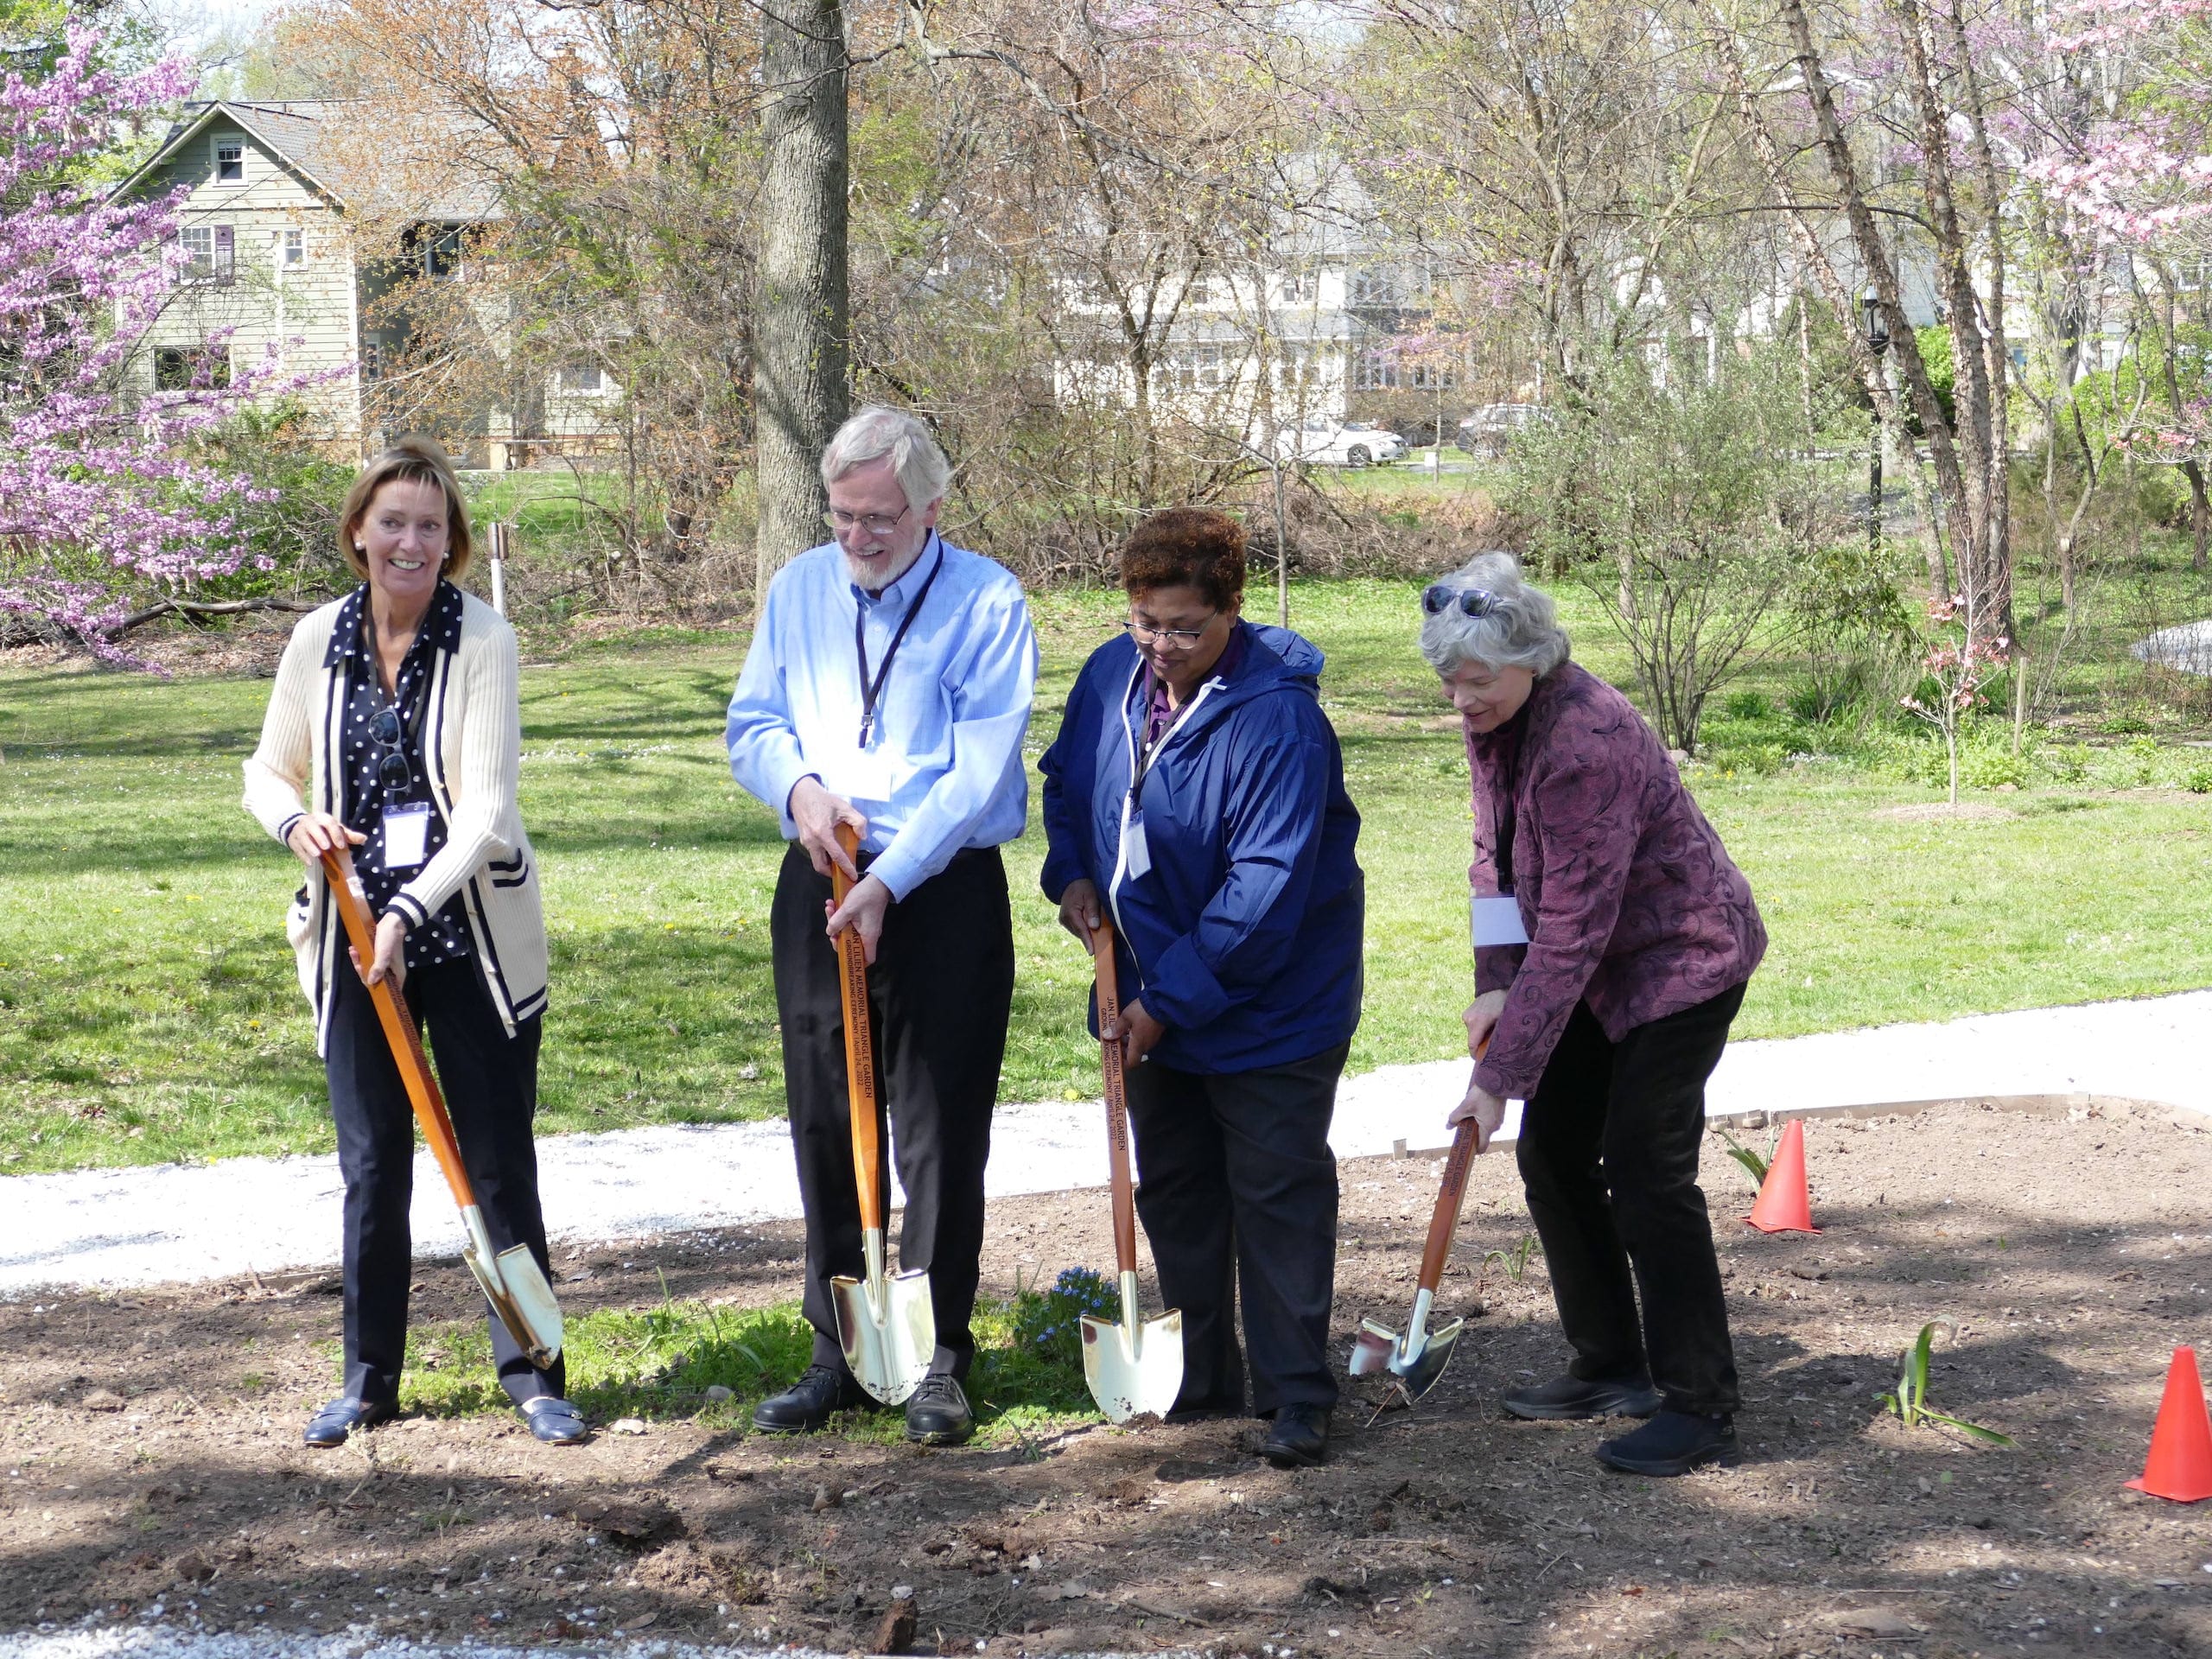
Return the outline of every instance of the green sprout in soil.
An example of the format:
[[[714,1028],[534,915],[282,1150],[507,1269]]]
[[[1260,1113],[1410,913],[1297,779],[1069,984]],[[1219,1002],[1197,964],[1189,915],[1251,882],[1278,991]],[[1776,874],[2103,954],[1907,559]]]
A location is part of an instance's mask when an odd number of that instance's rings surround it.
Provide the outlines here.
[[[1535,1234],[1525,1234],[1509,1250],[1491,1249],[1485,1254],[1482,1265],[1482,1276],[1486,1279],[1488,1270],[1493,1261],[1500,1264],[1509,1279],[1516,1283],[1522,1281],[1532,1260],[1541,1254],[1541,1245]]]
[[[1778,1142],[1778,1135],[1771,1141],[1764,1155],[1739,1143],[1725,1125],[1716,1125],[1716,1131],[1727,1145],[1729,1157],[1738,1162],[1748,1173],[1755,1191],[1762,1189]]]
[[[2012,1447],[2016,1442],[2005,1433],[1933,1408],[1928,1403],[1931,1351],[1939,1328],[1947,1338],[1955,1338],[1957,1329],[1952,1321],[1944,1319],[1923,1324],[1914,1344],[1902,1356],[1896,1391],[1880,1396],[1882,1405],[1910,1429],[1924,1421],[1951,1427],[1984,1444],[2003,1447]]]

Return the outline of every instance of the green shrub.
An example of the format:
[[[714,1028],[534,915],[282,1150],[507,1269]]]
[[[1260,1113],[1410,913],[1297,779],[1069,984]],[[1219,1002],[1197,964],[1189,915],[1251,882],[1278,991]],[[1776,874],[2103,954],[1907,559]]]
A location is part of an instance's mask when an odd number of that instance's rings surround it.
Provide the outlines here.
[[[1774,707],[1770,700],[1762,693],[1751,690],[1743,690],[1731,694],[1726,701],[1725,712],[1729,719],[1741,721],[1764,721],[1774,713]]]
[[[2125,735],[2147,734],[2152,729],[2148,722],[2138,715],[2116,712],[2100,720],[2095,728],[2102,735]]]
[[[2087,745],[2077,742],[2051,747],[2040,753],[2037,759],[2059,781],[2077,785],[2087,779],[2094,753]]]
[[[2024,786],[2029,780],[2031,769],[2028,757],[2012,753],[2008,746],[1994,745],[1986,747],[1976,745],[1961,754],[1961,781],[1974,788],[1992,789],[2008,784],[2016,787]]]
[[[1020,1289],[1010,1305],[1014,1335],[1018,1345],[1033,1350],[1081,1375],[1082,1361],[1080,1320],[1086,1313],[1110,1319],[1119,1316],[1119,1292],[1106,1276],[1089,1268],[1070,1268],[1061,1272],[1049,1290]]]
[[[2212,793],[2212,764],[2199,764],[2189,769],[2183,779],[2183,787],[2191,793],[2201,794]]]

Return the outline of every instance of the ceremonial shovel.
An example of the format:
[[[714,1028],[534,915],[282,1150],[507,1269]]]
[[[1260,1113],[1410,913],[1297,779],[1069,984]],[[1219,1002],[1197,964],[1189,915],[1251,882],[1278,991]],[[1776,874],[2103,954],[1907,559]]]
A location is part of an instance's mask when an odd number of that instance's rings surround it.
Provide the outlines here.
[[[866,1281],[836,1275],[830,1281],[841,1343],[849,1370],[869,1395],[887,1406],[903,1405],[927,1375],[936,1348],[933,1308],[927,1272],[918,1269],[891,1276],[886,1270],[884,1195],[881,1159],[882,1120],[876,1096],[865,949],[856,929],[848,926],[837,938],[854,1159],[863,1238]],[[831,880],[835,902],[842,905],[853,885],[833,862]],[[836,833],[849,858],[857,853],[858,839],[849,826],[841,823]]]
[[[1163,1417],[1173,1406],[1181,1388],[1185,1361],[1181,1313],[1173,1310],[1150,1320],[1140,1320],[1134,1207],[1122,1045],[1117,1038],[1101,1042],[1109,1139],[1113,1213],[1121,1304],[1118,1323],[1086,1314],[1080,1319],[1086,1383],[1106,1417],[1117,1425],[1145,1414]],[[1103,918],[1091,940],[1096,962],[1097,1013],[1102,1031],[1118,1020],[1119,1010],[1112,926]]]
[[[1399,1395],[1408,1407],[1431,1389],[1446,1369],[1464,1329],[1465,1319],[1455,1320],[1432,1333],[1427,1325],[1461,1211],[1465,1188],[1476,1150],[1477,1126],[1471,1119],[1458,1126],[1426,1240],[1412,1312],[1403,1336],[1370,1319],[1363,1319],[1347,1366],[1355,1377],[1387,1370],[1396,1378],[1376,1414]]]
[[[526,1245],[495,1253],[461,1155],[447,1105],[425,1057],[416,1026],[387,979],[367,987],[423,1134],[447,1179],[468,1236],[461,1255],[495,1313],[534,1365],[542,1370],[554,1363],[563,1347],[563,1320],[550,1286]],[[350,850],[341,849],[321,855],[328,885],[350,942],[364,968],[375,959],[375,933]]]

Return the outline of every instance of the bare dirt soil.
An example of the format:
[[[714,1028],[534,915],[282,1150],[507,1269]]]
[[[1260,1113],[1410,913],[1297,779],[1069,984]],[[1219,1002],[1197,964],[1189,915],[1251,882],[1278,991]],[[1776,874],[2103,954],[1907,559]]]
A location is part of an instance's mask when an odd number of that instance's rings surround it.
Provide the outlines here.
[[[1479,1160],[1443,1303],[1476,1317],[1447,1376],[1420,1408],[1376,1424],[1348,1398],[1325,1468],[1279,1473],[1254,1458],[1258,1426],[1234,1421],[1123,1433],[1101,1426],[1009,1445],[929,1452],[836,1437],[776,1442],[676,1421],[565,1452],[539,1447],[505,1416],[404,1421],[328,1453],[302,1449],[298,1427],[329,1389],[334,1296],[241,1284],[0,1306],[0,1630],[86,1619],[222,1630],[377,1630],[553,1645],[615,1633],[870,1648],[902,1587],[914,1604],[912,1650],[1001,1654],[1180,1648],[1227,1654],[2140,1655],[2212,1651],[2212,1515],[2133,1493],[2171,1347],[2210,1336],[2212,1138],[2152,1108],[2099,1107],[2052,1117],[1955,1106],[1921,1115],[1808,1126],[1819,1237],[1755,1236],[1741,1226],[1749,1184],[1713,1138],[1706,1168],[1746,1393],[1744,1464],[1665,1483],[1611,1475],[1589,1456],[1604,1427],[1510,1424],[1494,1404],[1501,1390],[1563,1361],[1541,1257],[1516,1281],[1489,1251],[1511,1252],[1527,1225],[1510,1157]],[[795,1295],[793,1230],[595,1251],[563,1287],[571,1306],[658,1305],[664,1292],[769,1303]],[[1346,1164],[1338,1325],[1345,1342],[1362,1313],[1402,1319],[1440,1160],[1422,1157]],[[1110,1237],[1101,1194],[996,1205],[986,1287],[1106,1257]],[[1945,1316],[1960,1328],[1937,1354],[1931,1403],[2018,1437],[2010,1452],[1896,1422],[1875,1403],[1920,1325]],[[457,1271],[424,1267],[422,1318],[463,1313]]]

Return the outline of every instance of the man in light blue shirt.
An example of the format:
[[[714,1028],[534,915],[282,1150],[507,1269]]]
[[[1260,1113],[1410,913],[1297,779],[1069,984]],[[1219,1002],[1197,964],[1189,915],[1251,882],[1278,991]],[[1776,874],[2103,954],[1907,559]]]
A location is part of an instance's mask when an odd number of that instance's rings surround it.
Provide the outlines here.
[[[850,925],[865,946],[879,1084],[906,1204],[899,1267],[928,1270],[938,1335],[931,1376],[906,1403],[908,1438],[933,1445],[965,1440],[974,1421],[960,1383],[973,1357],[972,1314],[983,1226],[983,1173],[1011,1002],[1014,963],[1009,900],[1000,845],[1021,835],[1027,806],[1022,745],[1034,690],[1037,651],[1019,582],[994,561],[947,543],[935,530],[951,469],[925,427],[909,414],[874,406],[856,413],[833,438],[822,462],[835,541],[798,556],[771,582],[728,711],[727,739],[735,779],[778,813],[789,848],[772,909],[772,945],[790,1118],[807,1223],[805,1312],[816,1332],[813,1363],[793,1388],[761,1403],[754,1426],[766,1433],[808,1433],[867,1397],[847,1370],[828,1281],[863,1271],[835,938]],[[835,838],[840,823],[854,827],[861,852],[849,860]],[[855,882],[842,906],[831,902],[833,865]]]

